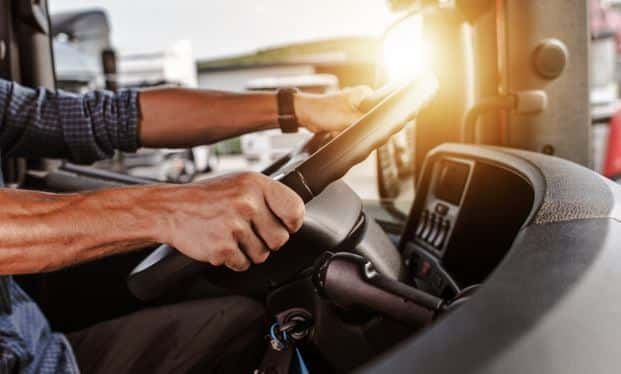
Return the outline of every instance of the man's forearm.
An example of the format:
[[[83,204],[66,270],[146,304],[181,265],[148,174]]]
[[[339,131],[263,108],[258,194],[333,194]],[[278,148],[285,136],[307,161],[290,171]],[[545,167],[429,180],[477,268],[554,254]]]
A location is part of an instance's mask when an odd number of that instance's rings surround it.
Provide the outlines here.
[[[142,116],[139,126],[139,138],[142,145],[149,147],[186,147],[212,143],[228,138],[250,132],[277,127],[278,117],[278,106],[275,92],[259,92],[237,93],[174,88],[155,88],[141,91],[139,101]],[[362,114],[359,107],[363,99],[371,93],[369,87],[357,87],[325,95],[301,93],[294,96],[294,110],[300,125],[314,132],[324,131],[328,132],[339,131],[359,118]]]
[[[304,203],[292,190],[260,173],[238,173],[214,178],[208,181],[181,185],[163,184],[112,189],[78,194],[55,194],[27,191],[0,189],[0,275],[45,272],[159,243],[169,244],[189,257],[218,266],[223,265],[238,271],[247,269],[250,264],[264,262],[272,251],[277,250],[287,242],[289,235],[301,227],[304,215]]]
[[[156,233],[161,230],[162,220],[156,212],[161,210],[160,201],[165,190],[171,187],[161,186],[116,189],[80,194],[51,194],[27,191],[0,189],[0,203],[3,207],[0,216],[0,274],[12,274],[35,273],[54,270],[75,264],[147,246],[155,243],[158,239]]]
[[[228,93],[213,91],[206,91],[178,88],[158,88],[142,91],[140,95],[140,104],[142,115],[140,123],[139,136],[143,146],[152,147],[184,147],[210,143],[249,132],[276,127],[278,115],[277,101],[274,93],[267,92],[245,93]]]

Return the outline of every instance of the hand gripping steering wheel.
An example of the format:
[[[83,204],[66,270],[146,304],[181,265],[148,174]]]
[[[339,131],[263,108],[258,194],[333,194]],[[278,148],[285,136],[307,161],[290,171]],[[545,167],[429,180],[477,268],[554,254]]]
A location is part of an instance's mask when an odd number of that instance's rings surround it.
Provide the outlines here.
[[[438,85],[436,78],[432,75],[419,77],[406,83],[381,89],[361,106],[372,107],[366,114],[310,156],[300,158],[295,157],[270,176],[291,188],[307,203],[324,190],[328,185],[342,177],[352,167],[367,158],[370,153],[385,142],[418,114],[422,107],[435,95]],[[135,296],[143,300],[151,300],[165,293],[179,283],[208,269],[211,265],[199,262],[184,255],[168,245],[162,245],[156,249],[139,264],[130,274],[128,280],[128,287]]]

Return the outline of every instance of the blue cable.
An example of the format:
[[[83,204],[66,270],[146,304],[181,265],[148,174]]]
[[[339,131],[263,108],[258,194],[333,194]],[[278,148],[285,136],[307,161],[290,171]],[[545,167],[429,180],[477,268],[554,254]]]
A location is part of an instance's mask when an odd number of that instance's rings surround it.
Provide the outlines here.
[[[286,331],[282,331],[282,340],[277,336],[276,329],[279,325],[275,323],[270,326],[269,333],[270,338],[279,342],[286,348],[288,344],[288,336]],[[309,374],[308,368],[304,361],[300,351],[296,346],[295,350],[297,374]],[[295,373],[295,369],[291,371]]]
[[[300,350],[296,347],[295,350],[297,361],[298,374],[309,374],[309,371],[302,357]]]
[[[288,340],[287,332],[285,331],[282,332],[283,340],[282,340],[278,337],[276,333],[276,329],[278,325],[279,324],[275,323],[271,325],[269,333],[271,339],[278,341],[285,347],[287,346]]]

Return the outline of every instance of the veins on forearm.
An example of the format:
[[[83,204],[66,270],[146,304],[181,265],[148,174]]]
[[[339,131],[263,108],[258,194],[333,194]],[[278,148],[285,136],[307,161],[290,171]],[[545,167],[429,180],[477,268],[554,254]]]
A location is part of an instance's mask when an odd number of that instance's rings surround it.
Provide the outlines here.
[[[122,197],[132,193],[121,190],[81,194],[55,194],[27,191],[21,191],[2,189],[0,193],[0,203],[3,207],[0,217],[0,274],[34,273],[54,270],[78,263],[145,246],[152,243],[140,228],[129,200]]]

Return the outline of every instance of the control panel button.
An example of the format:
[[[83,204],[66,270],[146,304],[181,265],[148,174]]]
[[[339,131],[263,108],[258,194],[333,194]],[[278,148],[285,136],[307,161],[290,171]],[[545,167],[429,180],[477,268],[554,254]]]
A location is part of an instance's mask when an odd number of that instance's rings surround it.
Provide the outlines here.
[[[449,207],[446,205],[441,203],[437,203],[435,206],[435,213],[443,217],[447,215],[449,210]]]
[[[411,278],[420,289],[435,295],[442,295],[447,289],[453,292],[457,292],[459,288],[449,274],[445,271],[437,258],[422,248],[415,245],[408,245],[405,250],[404,254],[406,258],[405,262],[409,269]]]
[[[437,217],[436,215],[432,213],[429,217],[427,221],[427,225],[426,226],[422,233],[422,239],[428,242],[430,237],[434,231],[436,227],[436,221]]]
[[[445,223],[443,222],[440,227],[436,236],[433,240],[431,244],[436,248],[441,250],[443,246],[444,240],[447,234],[447,231],[443,228],[445,228]]]
[[[444,244],[447,237],[450,229],[450,221],[444,219],[439,230],[439,235],[437,235],[433,243],[434,247],[441,249],[444,247]]]
[[[443,250],[445,243],[449,240],[448,238],[451,225],[450,217],[448,217],[448,206],[438,203],[433,206],[432,211],[428,209],[424,209],[421,213],[416,229],[416,237],[437,250]]]
[[[419,237],[421,236],[428,223],[427,224],[429,214],[427,210],[422,210],[418,225],[416,231],[416,236]]]
[[[429,236],[427,240],[432,246],[438,236],[440,235],[442,226],[443,218],[433,214],[434,222],[433,229]]]
[[[430,274],[432,271],[433,267],[431,263],[431,262],[424,260],[420,262],[420,264],[417,273],[418,278],[423,279],[427,278]]]

